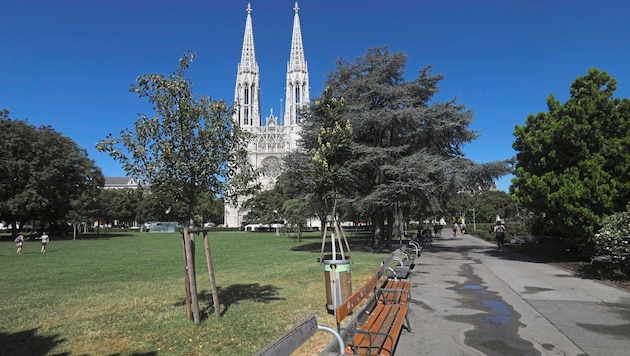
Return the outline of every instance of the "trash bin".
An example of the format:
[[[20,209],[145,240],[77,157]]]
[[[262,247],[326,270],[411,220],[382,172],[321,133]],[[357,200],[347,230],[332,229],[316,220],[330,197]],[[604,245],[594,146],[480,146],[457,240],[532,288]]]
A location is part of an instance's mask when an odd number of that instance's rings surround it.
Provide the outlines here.
[[[352,295],[352,290],[351,273],[349,260],[324,260],[325,281],[326,291],[326,307],[329,312],[333,312],[341,303]]]

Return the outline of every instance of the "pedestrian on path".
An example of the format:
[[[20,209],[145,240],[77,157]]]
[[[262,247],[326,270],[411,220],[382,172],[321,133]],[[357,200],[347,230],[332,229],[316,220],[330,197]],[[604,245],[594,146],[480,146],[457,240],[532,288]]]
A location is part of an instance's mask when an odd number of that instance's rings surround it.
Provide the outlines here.
[[[503,249],[505,238],[505,232],[506,228],[505,227],[501,221],[497,221],[494,230],[497,242],[498,247],[499,249]]]
[[[458,225],[456,221],[453,225],[452,231],[453,233],[453,238],[454,240],[457,236]]]
[[[41,240],[41,251],[42,253],[46,252],[46,246],[50,240],[49,236],[45,230],[41,236],[42,237],[36,238]]]
[[[15,241],[17,247],[16,254],[21,255],[24,242],[24,237],[22,232],[19,232],[17,236],[14,240],[14,243]]]

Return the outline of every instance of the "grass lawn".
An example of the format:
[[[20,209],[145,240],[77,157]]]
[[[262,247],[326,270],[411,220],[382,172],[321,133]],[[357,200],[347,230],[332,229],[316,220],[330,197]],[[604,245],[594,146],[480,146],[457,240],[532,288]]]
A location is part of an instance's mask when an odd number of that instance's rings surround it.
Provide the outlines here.
[[[210,232],[210,241],[221,308],[222,318],[214,317],[202,238],[198,238],[196,252],[197,284],[202,312],[202,323],[198,327],[186,319],[183,259],[181,234],[113,233],[76,240],[63,240],[53,236],[46,253],[40,253],[39,241],[30,240],[25,243],[23,255],[15,255],[15,244],[5,235],[0,242],[0,294],[4,300],[0,308],[0,355],[151,355],[160,354],[187,355],[251,355],[309,314],[315,312],[320,323],[334,327],[334,320],[325,310],[324,267],[319,262],[321,239],[315,234],[298,243],[284,235],[277,237],[274,233]],[[363,284],[376,270],[389,251],[370,251],[364,239],[351,237],[353,290]],[[318,333],[303,348],[302,354],[317,354],[330,339],[328,333]]]

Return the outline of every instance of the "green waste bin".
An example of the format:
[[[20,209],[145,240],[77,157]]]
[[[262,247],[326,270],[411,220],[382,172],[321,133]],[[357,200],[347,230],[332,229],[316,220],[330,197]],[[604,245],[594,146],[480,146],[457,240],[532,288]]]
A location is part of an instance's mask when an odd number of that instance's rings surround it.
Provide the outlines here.
[[[352,295],[352,291],[351,272],[349,260],[324,260],[325,281],[326,291],[326,308],[329,312],[333,312],[341,303]]]

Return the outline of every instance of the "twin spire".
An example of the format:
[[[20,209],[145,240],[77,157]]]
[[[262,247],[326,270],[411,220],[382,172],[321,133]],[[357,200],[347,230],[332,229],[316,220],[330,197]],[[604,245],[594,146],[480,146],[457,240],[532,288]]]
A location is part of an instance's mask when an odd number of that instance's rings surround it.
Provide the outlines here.
[[[235,93],[235,101],[236,107],[235,118],[241,127],[252,128],[262,126],[260,107],[259,67],[256,60],[252,20],[252,8],[249,2],[247,8],[247,13],[241,58],[238,69]],[[300,24],[298,3],[295,1],[294,12],[294,17],[290,58],[287,66],[286,93],[284,113],[285,117],[279,123],[285,123],[290,126],[296,126],[299,122],[299,110],[309,103],[309,94],[308,71],[304,54]]]

